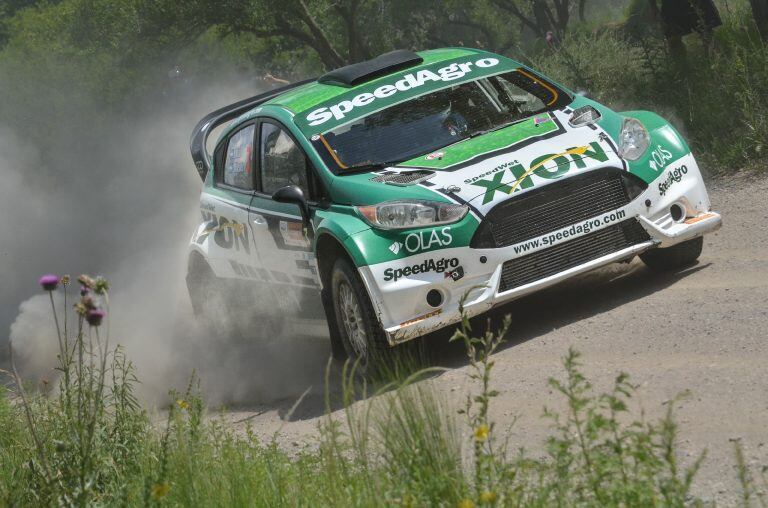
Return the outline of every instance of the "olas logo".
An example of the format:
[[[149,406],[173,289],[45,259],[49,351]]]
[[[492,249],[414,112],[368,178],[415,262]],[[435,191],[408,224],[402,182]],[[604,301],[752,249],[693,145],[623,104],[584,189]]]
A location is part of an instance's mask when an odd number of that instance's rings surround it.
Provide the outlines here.
[[[651,159],[649,162],[649,167],[655,171],[659,171],[665,167],[668,160],[672,158],[672,154],[667,150],[660,145],[656,145],[658,147],[651,152]]]
[[[527,189],[534,185],[531,177],[532,173],[541,178],[554,179],[559,178],[569,171],[574,164],[579,170],[587,167],[584,159],[591,159],[600,162],[608,161],[608,156],[598,142],[593,142],[586,146],[572,148],[556,154],[548,154],[537,157],[532,161],[527,169],[521,164],[516,161],[511,166],[505,167],[500,166],[493,171],[497,171],[492,178],[474,180],[474,181],[465,180],[465,182],[486,189],[482,204],[487,204],[493,200],[496,192],[511,194],[520,189]],[[508,170],[517,179],[513,182],[502,183]],[[543,167],[549,162],[553,162],[557,165],[551,169]]]
[[[310,126],[320,125],[332,119],[341,120],[356,108],[367,106],[377,101],[408,90],[419,88],[430,82],[448,82],[463,78],[467,74],[473,71],[473,67],[484,68],[494,67],[500,63],[498,59],[489,57],[472,62],[455,62],[434,72],[425,68],[414,73],[406,74],[399,80],[391,84],[382,85],[371,92],[365,92],[331,106],[318,108],[309,113],[306,118]]]
[[[406,237],[404,242],[396,241],[390,245],[388,249],[395,255],[399,254],[402,250],[412,254],[437,247],[446,247],[450,245],[453,240],[450,227],[445,227],[440,230],[422,231],[410,233]]]

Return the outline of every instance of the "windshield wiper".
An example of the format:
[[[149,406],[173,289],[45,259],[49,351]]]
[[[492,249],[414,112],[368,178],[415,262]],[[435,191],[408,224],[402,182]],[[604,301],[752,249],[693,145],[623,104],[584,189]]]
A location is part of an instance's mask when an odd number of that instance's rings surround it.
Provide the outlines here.
[[[494,127],[480,131],[474,132],[468,136],[463,139],[469,139],[473,138],[503,129],[511,125],[519,122],[525,119],[517,119],[506,122]]]

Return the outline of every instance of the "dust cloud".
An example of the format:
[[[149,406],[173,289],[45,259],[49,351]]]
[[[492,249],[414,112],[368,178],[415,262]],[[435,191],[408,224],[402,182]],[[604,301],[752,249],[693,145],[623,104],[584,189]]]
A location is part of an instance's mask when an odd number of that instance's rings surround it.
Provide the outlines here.
[[[323,326],[315,326],[309,331],[289,325],[283,335],[268,341],[229,341],[226,332],[213,336],[195,321],[186,291],[186,245],[199,216],[198,199],[201,185],[188,151],[190,130],[203,115],[219,107],[259,92],[250,85],[190,87],[146,101],[124,116],[104,119],[103,112],[82,107],[81,100],[65,122],[52,126],[35,119],[45,131],[44,142],[30,142],[27,133],[37,125],[6,125],[0,117],[0,202],[3,208],[0,217],[0,346],[4,357],[9,336],[25,376],[34,381],[55,378],[56,337],[48,299],[35,283],[42,273],[103,275],[111,282],[110,309],[111,342],[124,345],[128,356],[136,365],[140,381],[139,394],[150,403],[163,402],[169,389],[184,389],[193,371],[199,378],[208,403],[258,403],[301,394],[310,384],[321,388],[322,373],[330,350]],[[76,283],[71,289],[72,300],[77,294]],[[283,316],[292,322],[297,312]]]

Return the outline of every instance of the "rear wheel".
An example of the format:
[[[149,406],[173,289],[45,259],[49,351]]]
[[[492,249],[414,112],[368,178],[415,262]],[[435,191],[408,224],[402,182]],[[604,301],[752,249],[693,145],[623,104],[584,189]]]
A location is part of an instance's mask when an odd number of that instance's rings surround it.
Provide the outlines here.
[[[657,248],[645,251],[639,255],[642,261],[649,267],[655,270],[662,271],[670,271],[686,267],[694,264],[701,254],[703,246],[703,237],[699,237],[665,248]]]
[[[360,374],[368,375],[375,371],[392,352],[387,342],[384,332],[379,323],[365,288],[355,270],[346,259],[341,258],[336,261],[333,267],[330,279],[332,304],[336,320],[337,332],[348,358],[357,364],[357,370]]]
[[[271,340],[278,336],[284,327],[285,317],[273,305],[270,312],[258,312],[259,301],[248,288],[239,287],[237,281],[228,281],[217,278],[211,269],[201,257],[190,261],[187,279],[187,286],[195,316],[212,336],[223,338],[229,341],[238,342],[254,339],[263,340]]]

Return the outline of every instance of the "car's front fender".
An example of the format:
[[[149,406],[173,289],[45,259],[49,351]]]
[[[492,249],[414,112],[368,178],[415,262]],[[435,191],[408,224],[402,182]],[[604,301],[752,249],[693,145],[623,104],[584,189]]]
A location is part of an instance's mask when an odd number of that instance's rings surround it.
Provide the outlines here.
[[[649,184],[658,178],[671,162],[691,153],[690,148],[676,129],[667,121],[655,113],[647,111],[623,111],[620,116],[636,119],[641,122],[648,132],[650,139],[650,146],[640,158],[634,161],[628,161],[629,170]]]

